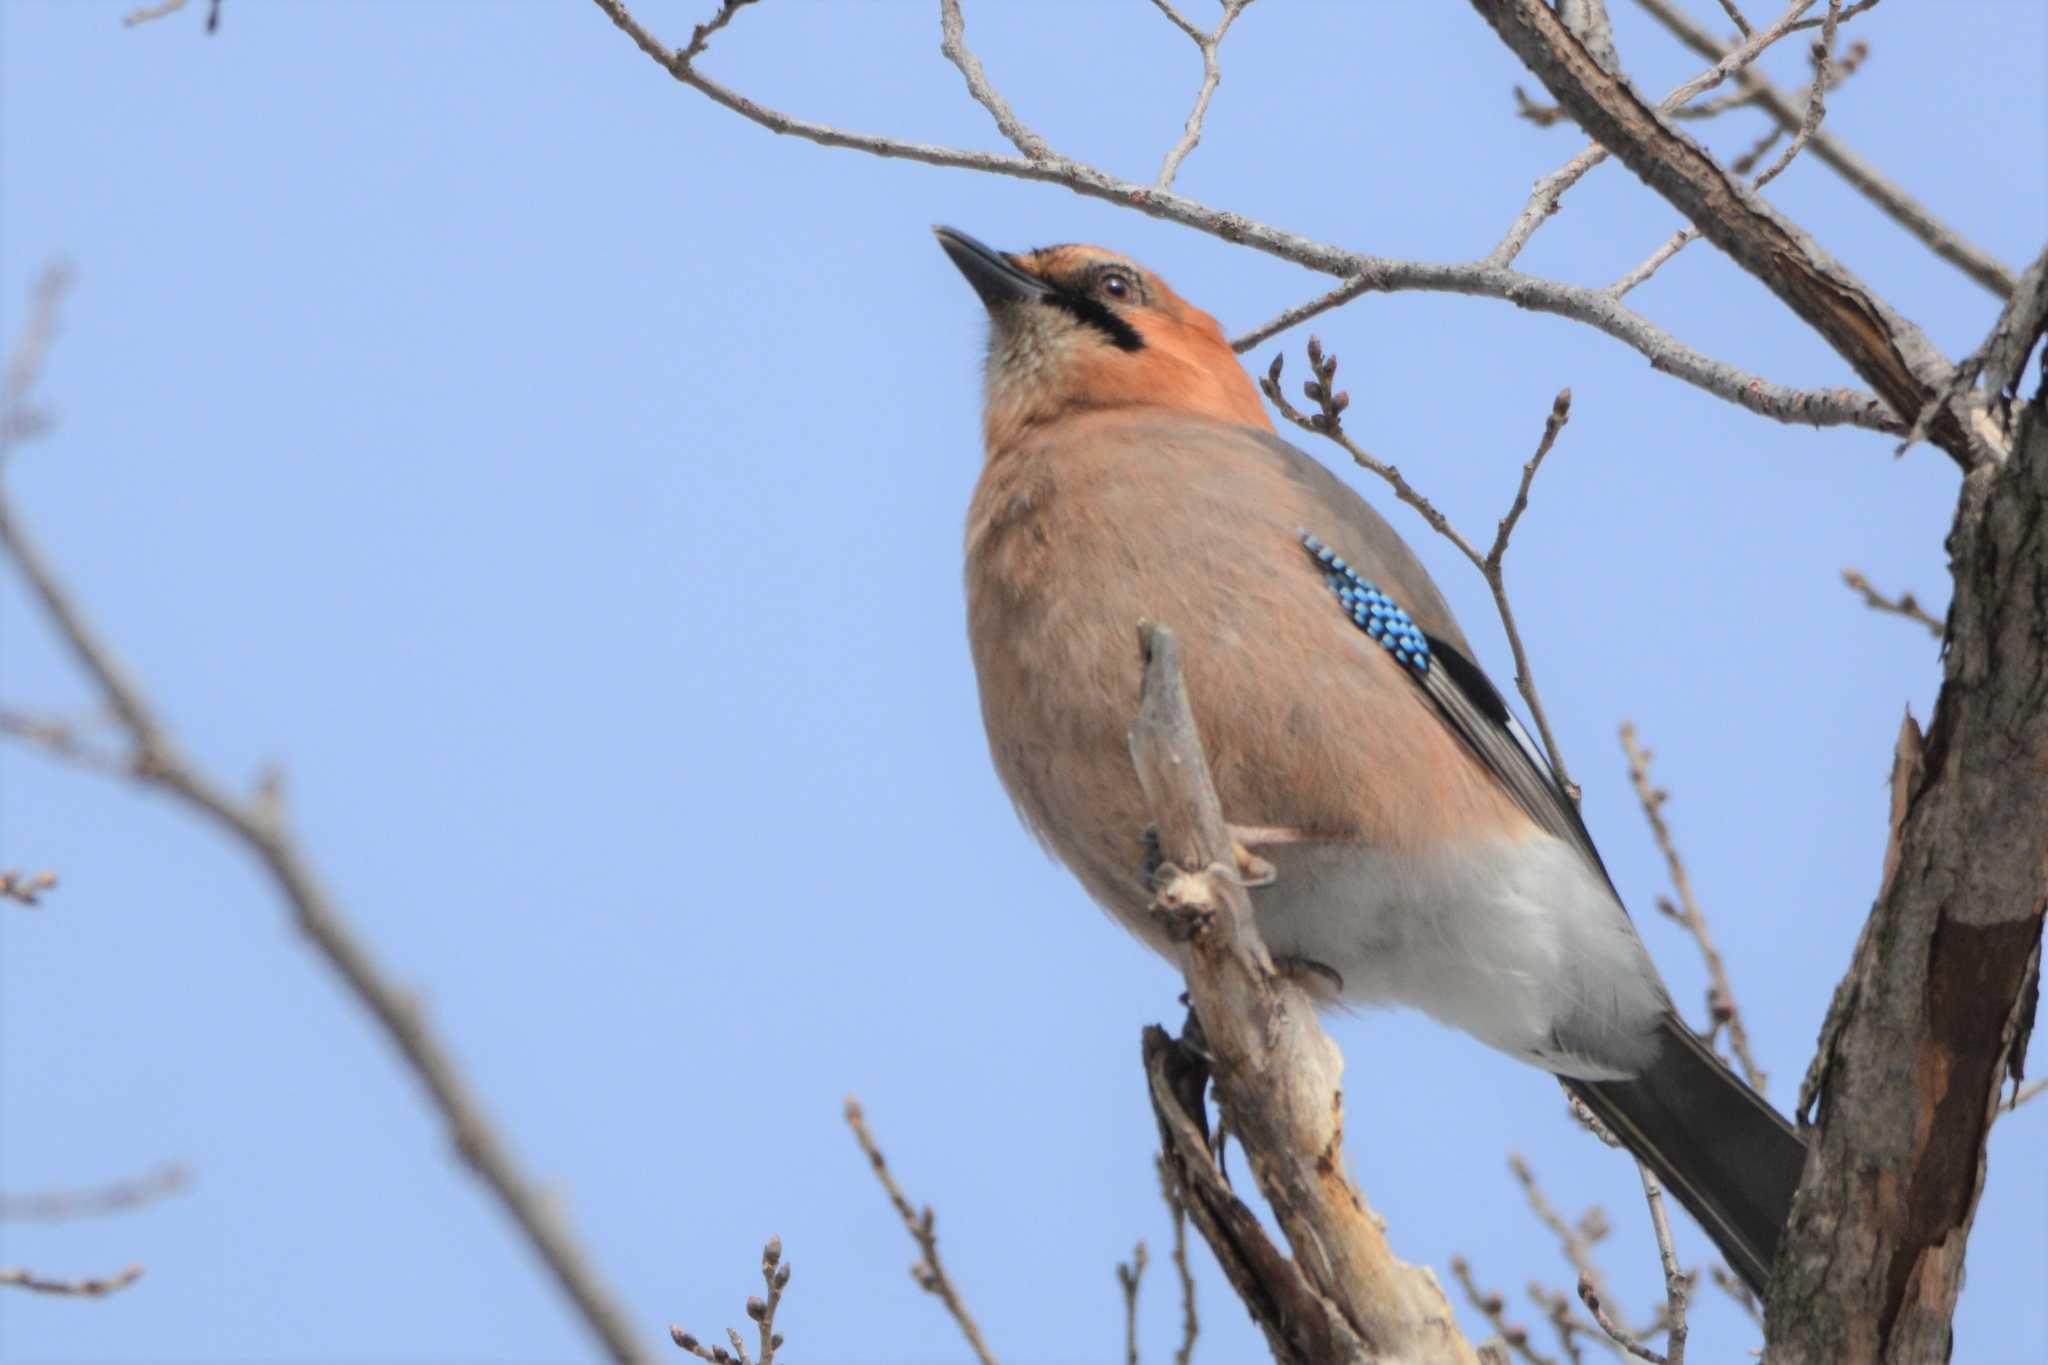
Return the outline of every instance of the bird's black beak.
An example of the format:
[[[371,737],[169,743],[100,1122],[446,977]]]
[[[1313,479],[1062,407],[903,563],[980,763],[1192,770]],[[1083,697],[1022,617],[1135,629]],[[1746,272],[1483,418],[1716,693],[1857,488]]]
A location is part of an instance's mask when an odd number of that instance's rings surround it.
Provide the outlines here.
[[[952,228],[937,225],[933,230],[941,245],[991,312],[1002,306],[1043,298],[1047,292],[1046,285],[1017,266],[1011,258]]]

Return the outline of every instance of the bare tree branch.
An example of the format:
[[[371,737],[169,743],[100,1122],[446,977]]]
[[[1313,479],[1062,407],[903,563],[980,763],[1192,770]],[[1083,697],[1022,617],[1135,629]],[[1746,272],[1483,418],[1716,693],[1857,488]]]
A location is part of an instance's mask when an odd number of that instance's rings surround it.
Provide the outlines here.
[[[34,873],[23,873],[18,869],[0,870],[0,898],[25,907],[39,907],[43,894],[57,886],[58,879],[55,873],[47,870]],[[0,1201],[0,1217],[4,1217],[4,1201]]]
[[[1577,1288],[1581,1299],[1603,1332],[1629,1355],[1655,1365],[1668,1365],[1667,1358],[1662,1354],[1648,1347],[1625,1326],[1614,1318],[1610,1304],[1587,1278],[1581,1276]]]
[[[1894,600],[1878,592],[1861,572],[1853,568],[1843,568],[1842,575],[1845,584],[1862,597],[1866,605],[1874,610],[1898,615],[1922,624],[1939,640],[1944,634],[1944,623],[1923,608],[1913,593],[1907,591]]]
[[[2006,1084],[2025,1055],[2037,990],[2048,873],[2039,855],[2048,816],[2048,713],[2040,689],[2048,671],[2048,571],[2048,408],[2037,397],[2010,415],[2012,454],[1966,477],[1947,544],[1954,573],[1939,697],[1924,739],[1908,715],[1900,730],[1884,878],[1849,971],[1837,989],[1800,1102],[1816,1109],[1806,1170],[1778,1254],[1766,1326],[1766,1351],[1782,1359],[1929,1360],[1949,1357],[1965,1252],[1987,1169],[1986,1141]]]
[[[1170,188],[1182,163],[1198,144],[1210,101],[1220,81],[1218,53],[1222,39],[1232,24],[1253,0],[1223,0],[1222,12],[1214,29],[1204,32],[1182,16],[1169,0],[1153,0],[1154,4],[1197,45],[1203,59],[1204,75],[1192,109],[1185,123],[1182,136],[1168,152],[1152,188],[1160,192]]]
[[[1610,73],[1619,73],[1620,60],[1615,46],[1611,21],[1607,13],[1604,0],[1558,0],[1558,12],[1561,20],[1575,35],[1597,62]]]
[[[1508,1349],[1529,1365],[1558,1365],[1557,1361],[1534,1348],[1528,1329],[1510,1320],[1506,1314],[1506,1300],[1500,1293],[1483,1289],[1477,1282],[1468,1260],[1463,1255],[1454,1255],[1450,1262],[1453,1276],[1476,1311],[1482,1315]]]
[[[766,1297],[750,1296],[744,1305],[747,1316],[759,1328],[758,1357],[750,1355],[739,1332],[728,1327],[727,1335],[733,1349],[729,1353],[722,1346],[705,1347],[699,1339],[679,1326],[670,1326],[671,1338],[680,1349],[700,1359],[723,1365],[773,1365],[784,1338],[775,1328],[775,1317],[791,1274],[791,1267],[782,1261],[782,1244],[779,1236],[772,1236],[764,1246],[760,1269],[766,1291]]]
[[[1516,664],[1516,685],[1537,724],[1551,768],[1561,786],[1575,798],[1578,790],[1569,775],[1543,707],[1505,585],[1503,561],[1510,536],[1527,505],[1530,485],[1570,414],[1571,390],[1561,390],[1555,399],[1534,455],[1525,463],[1517,493],[1488,550],[1483,553],[1393,466],[1359,446],[1342,427],[1341,415],[1349,402],[1348,393],[1334,389],[1336,357],[1324,353],[1317,338],[1308,341],[1308,353],[1314,377],[1304,383],[1304,393],[1321,408],[1317,414],[1305,415],[1288,402],[1278,382],[1284,363],[1278,354],[1259,386],[1284,417],[1303,429],[1327,437],[1351,455],[1355,462],[1386,481],[1400,499],[1420,513],[1431,528],[1457,548],[1480,573],[1492,595]]]
[[[1925,436],[1935,418],[1960,400],[1982,411],[2004,403],[2006,393],[2016,387],[2020,371],[2048,323],[2048,246],[2023,274],[1987,338],[1956,366],[1948,380],[1922,408],[1894,455],[1901,455]],[[1990,379],[1983,394],[1973,392],[1981,374]]]
[[[1645,184],[1665,197],[1727,255],[1761,281],[1887,399],[1897,415],[1917,414],[1951,376],[1953,368],[1918,329],[1819,247],[1808,234],[1776,212],[1636,93],[1631,85],[1602,71],[1541,0],[1470,0],[1473,5],[1576,120],[1616,154]],[[1929,435],[1965,470],[2002,457],[2008,438],[1992,424],[1972,421],[1951,407],[1937,414]]]
[[[1593,1245],[1607,1236],[1609,1228],[1604,1214],[1597,1206],[1587,1210],[1576,1225],[1566,1220],[1547,1197],[1528,1162],[1517,1153],[1509,1153],[1509,1165],[1533,1213],[1557,1238],[1559,1247],[1576,1275],[1581,1298],[1606,1305],[1614,1301],[1605,1276],[1592,1253]],[[1635,1335],[1634,1330],[1609,1307],[1597,1310],[1602,1328],[1618,1340]]]
[[[1182,1306],[1182,1337],[1175,1354],[1175,1365],[1191,1365],[1194,1347],[1199,1331],[1195,1285],[1187,1252],[1186,1224],[1187,1214],[1165,1157],[1159,1154],[1155,1159],[1155,1167],[1163,1197],[1169,1209],[1173,1238],[1172,1260],[1178,1280]]]
[[[131,27],[167,16],[184,8],[188,0],[157,0],[157,2],[143,6],[126,14],[123,19],[124,25]]]
[[[1020,152],[1033,161],[1048,161],[1053,155],[1045,140],[1023,124],[1000,93],[989,80],[977,57],[965,44],[964,19],[958,0],[940,0],[942,32],[941,53],[960,70],[971,96],[988,111],[1000,131]]]
[[[1753,28],[1733,0],[1718,0],[1724,11],[1735,25],[1740,35],[1745,38],[1751,37]]]
[[[1140,1283],[1149,1262],[1145,1244],[1141,1239],[1135,1244],[1132,1261],[1116,1265],[1116,1275],[1121,1293],[1124,1310],[1124,1358],[1126,1365],[1139,1365],[1137,1317]]]
[[[914,1208],[898,1185],[867,1123],[859,1100],[848,1095],[844,1108],[844,1117],[905,1228],[919,1249],[920,1259],[911,1265],[911,1275],[919,1287],[940,1300],[962,1333],[980,1365],[996,1365],[996,1359],[946,1271],[938,1250],[934,1212],[928,1204],[921,1211]]]
[[[1831,66],[1838,27],[1842,15],[1841,0],[1829,0],[1821,38],[1813,49],[1814,77],[1810,84],[1806,109],[1791,143],[1775,162],[1756,177],[1751,188],[1760,190],[1783,172],[1806,146],[1817,131],[1825,113],[1825,96],[1830,86]]]
[[[1814,78],[1810,88],[1807,113],[1794,139],[1777,161],[1750,183],[1752,189],[1760,189],[1787,169],[1815,132],[1825,111],[1824,93],[1838,83],[1832,53],[1835,30],[1840,14],[1840,0],[1830,0],[1825,36],[1814,52]],[[1611,285],[1608,290],[1618,299],[1651,277],[1662,265],[1700,236],[1698,227],[1688,224],[1654,251],[1650,256]],[[1746,154],[1730,165],[1736,174],[1747,174],[1758,160],[1780,139],[1783,129],[1775,127]],[[1738,104],[1755,100],[1753,92],[1739,92],[1730,98]],[[1695,106],[1691,112],[1702,113],[1715,112],[1735,105],[1721,102],[1713,111]],[[1687,110],[1673,111],[1682,117]]]
[[[515,1222],[531,1247],[615,1362],[640,1362],[646,1355],[608,1288],[601,1283],[549,1198],[523,1173],[413,995],[392,982],[306,859],[272,800],[236,798],[185,757],[122,662],[91,626],[39,547],[20,524],[4,491],[0,491],[0,546],[12,558],[60,637],[118,720],[133,751],[132,774],[142,785],[165,792],[210,819],[257,860],[293,911],[296,923],[372,1016],[430,1096],[448,1127],[457,1152]],[[26,399],[27,389],[9,382],[9,412],[0,415],[0,431],[14,431],[13,409]]]
[[[191,1182],[191,1171],[181,1163],[170,1163],[137,1177],[78,1189],[42,1191],[25,1195],[0,1195],[0,1221],[53,1221],[123,1212],[142,1207],[187,1189]]]
[[[1812,153],[1937,255],[1998,296],[2010,296],[2016,283],[2013,272],[1989,253],[1971,243],[1830,133],[1818,132],[1810,141]],[[1673,0],[1638,0],[1639,4],[1695,53],[1717,63],[1730,51],[1709,32],[1695,23]],[[1739,76],[1742,88],[1755,94],[1761,106],[1785,129],[1797,129],[1805,117],[1800,101],[1751,68]],[[1844,19],[1868,7],[1857,3],[1843,10]]]
[[[0,1286],[10,1286],[41,1294],[70,1297],[103,1297],[132,1285],[145,1272],[141,1265],[135,1264],[108,1276],[77,1279],[61,1279],[45,1277],[23,1267],[0,1267]]]
[[[1557,212],[1562,196],[1590,170],[1608,158],[1611,150],[1596,139],[1557,171],[1537,182],[1524,208],[1502,240],[1485,259],[1487,264],[1505,268],[1513,262],[1539,227]],[[1756,60],[1762,53],[1791,30],[1794,19],[1817,0],[1794,0],[1784,15],[1764,32],[1752,34],[1742,45],[1718,59],[1713,67],[1675,88],[1657,107],[1664,113],[1674,112]],[[1600,66],[1598,55],[1587,50],[1586,56],[1611,79],[1618,74],[1612,66]],[[1561,26],[1569,27],[1561,16],[1555,16]],[[1560,103],[1563,113],[1573,112]]]
[[[1687,1317],[1694,1277],[1683,1271],[1678,1263],[1661,1186],[1648,1167],[1638,1162],[1638,1169],[1650,1215],[1666,1286],[1666,1304],[1663,1322],[1666,1339],[1664,1358],[1668,1365],[1683,1365],[1688,1337]]]
[[[697,71],[691,49],[670,50],[641,25],[622,0],[592,0],[596,7],[676,80],[770,131],[833,147],[1059,185],[1083,196],[1111,202],[1350,281],[1365,281],[1358,292],[1429,291],[1493,298],[1586,323],[1638,350],[1658,369],[1766,417],[1815,425],[1850,425],[1898,433],[1906,428],[1877,395],[1846,388],[1802,390],[1778,384],[1701,355],[1600,289],[1574,286],[1479,262],[1448,264],[1379,258],[1322,243],[1171,193],[1123,180],[1053,152],[1041,161],[853,133],[771,110]]]
[[[1146,1030],[1144,1049],[1156,1116],[1192,1213],[1280,1360],[1325,1365],[1369,1357],[1477,1362],[1432,1274],[1396,1260],[1380,1222],[1344,1172],[1340,1055],[1317,1025],[1313,1005],[1300,987],[1279,974],[1259,937],[1182,682],[1177,641],[1163,626],[1140,626],[1146,669],[1130,748],[1157,830],[1163,862],[1154,881],[1158,920],[1178,944],[1189,989],[1192,1045],[1174,1043],[1157,1027]],[[1201,1074],[1212,1060],[1218,1102],[1294,1255],[1278,1256],[1255,1220],[1221,1181],[1201,1116]]]
[[[1619,733],[1628,761],[1630,779],[1666,865],[1678,903],[1659,897],[1657,909],[1684,929],[1695,940],[1709,976],[1707,1041],[1712,1045],[1725,1028],[1730,1047],[1746,1079],[1761,1094],[1768,1088],[1768,1077],[1755,1060],[1726,968],[1695,898],[1686,868],[1662,811],[1671,794],[1651,783],[1649,771],[1650,752],[1638,746],[1634,724],[1624,721]]]

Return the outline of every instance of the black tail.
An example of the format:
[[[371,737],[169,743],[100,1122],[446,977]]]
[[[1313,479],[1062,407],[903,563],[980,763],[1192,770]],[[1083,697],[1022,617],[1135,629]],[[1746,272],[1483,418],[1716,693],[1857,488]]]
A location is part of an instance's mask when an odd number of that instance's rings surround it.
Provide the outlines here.
[[[1731,1072],[1682,1022],[1667,1016],[1657,1059],[1638,1077],[1624,1081],[1569,1080],[1565,1083],[1698,1220],[1739,1277],[1762,1297],[1806,1157],[1804,1145],[1784,1118]]]

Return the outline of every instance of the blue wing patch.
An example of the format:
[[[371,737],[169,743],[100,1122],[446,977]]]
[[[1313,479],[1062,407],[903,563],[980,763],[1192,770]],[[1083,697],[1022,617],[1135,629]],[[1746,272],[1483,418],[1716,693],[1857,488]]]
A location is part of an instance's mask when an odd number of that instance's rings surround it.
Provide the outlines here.
[[[1361,576],[1319,538],[1305,531],[1299,533],[1302,545],[1324,570],[1325,582],[1351,620],[1372,639],[1387,649],[1401,664],[1426,677],[1431,665],[1431,644],[1402,607],[1374,584]]]

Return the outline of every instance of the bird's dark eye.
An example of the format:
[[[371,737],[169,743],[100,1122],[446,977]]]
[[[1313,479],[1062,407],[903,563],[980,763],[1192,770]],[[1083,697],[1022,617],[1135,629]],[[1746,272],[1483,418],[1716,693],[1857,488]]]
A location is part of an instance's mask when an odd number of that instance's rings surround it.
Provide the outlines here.
[[[1099,277],[1096,287],[1103,295],[1113,300],[1122,301],[1129,299],[1135,291],[1131,281],[1128,276],[1114,271],[1106,272]]]

